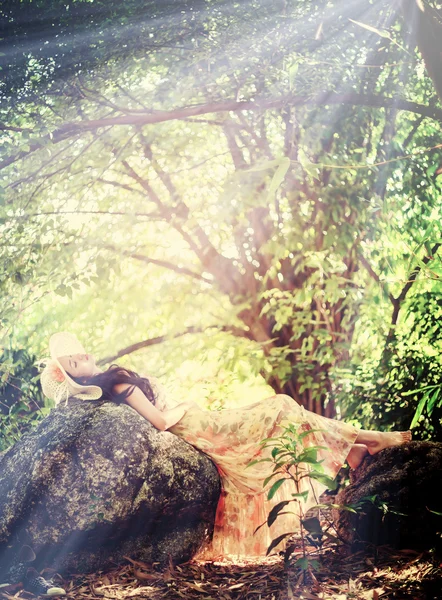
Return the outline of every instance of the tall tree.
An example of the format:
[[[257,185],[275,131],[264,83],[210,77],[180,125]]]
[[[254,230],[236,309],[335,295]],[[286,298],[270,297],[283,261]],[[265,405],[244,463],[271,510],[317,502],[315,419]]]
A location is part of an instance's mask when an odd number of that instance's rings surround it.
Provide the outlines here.
[[[69,63],[66,80],[49,77],[42,63],[42,46],[33,45],[34,56],[19,64],[33,65],[35,83],[26,82],[24,95],[5,105],[3,123],[4,158],[2,164],[4,199],[2,226],[4,326],[16,318],[17,306],[6,306],[17,285],[28,285],[32,297],[53,290],[66,294],[81,281],[103,280],[113,268],[121,271],[120,286],[129,285],[124,266],[128,260],[174,272],[169,291],[171,306],[183,293],[191,310],[195,293],[207,299],[176,335],[212,328],[245,341],[250,354],[260,350],[260,371],[274,390],[296,396],[308,409],[333,417],[332,385],[334,368],[350,358],[355,328],[369,285],[381,286],[383,253],[378,253],[392,217],[387,201],[395,185],[405,190],[415,168],[410,158],[424,123],[428,140],[438,129],[442,116],[430,79],[421,72],[419,56],[403,47],[403,25],[395,8],[386,2],[335,9],[324,2],[208,2],[171,3],[161,12],[151,4],[144,11],[134,46],[116,25],[123,10],[138,15],[136,1],[120,9],[107,1],[106,15],[113,36],[91,37],[98,28],[84,25],[85,42],[78,53],[73,46],[60,57],[60,68]],[[393,327],[406,286],[391,295]],[[135,338],[118,352],[119,356],[153,342]],[[69,34],[72,21],[58,15],[57,27]],[[146,293],[143,282],[130,280],[136,294]],[[37,6],[43,16],[52,4],[43,2]],[[403,221],[399,234],[408,237],[407,223]],[[72,2],[77,21],[81,2]],[[427,265],[422,249],[415,255]],[[11,91],[20,84],[9,81]],[[83,61],[92,69],[85,73]]]

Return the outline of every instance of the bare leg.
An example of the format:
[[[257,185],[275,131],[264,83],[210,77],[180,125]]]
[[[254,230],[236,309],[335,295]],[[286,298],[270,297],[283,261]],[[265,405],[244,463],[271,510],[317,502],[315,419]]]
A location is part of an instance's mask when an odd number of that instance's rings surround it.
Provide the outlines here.
[[[358,444],[362,444],[366,446],[370,454],[375,454],[384,449],[389,447],[401,445],[411,441],[412,437],[410,431],[402,432],[385,432],[362,430],[359,433],[355,443]]]
[[[369,453],[367,446],[363,444],[354,444],[351,449],[347,457],[347,461],[351,469],[356,469],[361,464],[363,460]]]

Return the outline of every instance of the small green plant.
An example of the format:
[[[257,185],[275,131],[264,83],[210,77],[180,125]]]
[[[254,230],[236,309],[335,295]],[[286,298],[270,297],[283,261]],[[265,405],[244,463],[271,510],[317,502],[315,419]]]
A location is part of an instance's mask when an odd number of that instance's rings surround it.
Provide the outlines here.
[[[405,513],[401,512],[397,510],[390,504],[386,502],[379,498],[378,494],[375,494],[371,496],[363,496],[358,504],[358,508],[362,509],[365,503],[371,503],[378,509],[383,513],[383,519],[388,513],[395,514],[399,516],[409,516]]]
[[[271,509],[266,521],[256,528],[255,533],[264,525],[271,526],[281,514],[294,514],[299,518],[302,555],[295,561],[294,566],[300,569],[303,579],[306,572],[319,571],[320,565],[318,558],[311,558],[307,548],[308,544],[312,545],[321,550],[323,537],[327,537],[335,540],[339,539],[328,531],[330,526],[324,530],[318,517],[306,517],[304,506],[309,497],[310,491],[305,489],[302,481],[307,478],[318,481],[326,486],[330,490],[336,490],[338,483],[325,474],[322,464],[323,460],[318,460],[318,450],[330,450],[323,446],[304,444],[308,437],[315,433],[324,430],[314,429],[298,432],[299,426],[290,423],[278,437],[266,438],[260,442],[262,449],[271,448],[271,458],[264,458],[251,461],[248,466],[262,462],[273,462],[273,471],[263,482],[264,488],[277,477],[267,494],[267,499],[271,500],[279,488],[288,482],[294,484],[295,492],[291,494],[292,499],[281,501]],[[309,508],[327,508],[332,507],[357,512],[352,505],[319,504],[318,498],[314,497],[316,504]],[[283,534],[272,540],[267,550],[267,555],[283,540],[298,532],[291,531]],[[296,548],[289,545],[285,553],[286,562]],[[295,511],[289,511],[285,508],[292,502],[295,506]]]

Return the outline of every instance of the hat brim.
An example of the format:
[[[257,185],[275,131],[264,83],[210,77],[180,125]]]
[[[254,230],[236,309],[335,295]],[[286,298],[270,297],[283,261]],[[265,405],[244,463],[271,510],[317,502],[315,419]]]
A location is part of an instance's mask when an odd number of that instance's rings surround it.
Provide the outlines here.
[[[74,354],[86,354],[84,347],[79,341],[74,334],[67,332],[57,332],[50,337],[49,344],[50,355],[52,360],[60,370],[65,378],[66,386],[66,394],[84,399],[98,399],[102,397],[103,391],[99,386],[93,385],[83,385],[76,382],[67,372],[58,359],[62,356],[66,356]]]
[[[66,371],[57,358],[51,359],[54,361],[62,372],[69,388],[72,393],[71,396],[76,396],[79,394],[90,395],[94,397],[89,399],[97,399],[101,397],[103,392],[99,386],[93,385],[82,385],[73,380],[72,378]]]

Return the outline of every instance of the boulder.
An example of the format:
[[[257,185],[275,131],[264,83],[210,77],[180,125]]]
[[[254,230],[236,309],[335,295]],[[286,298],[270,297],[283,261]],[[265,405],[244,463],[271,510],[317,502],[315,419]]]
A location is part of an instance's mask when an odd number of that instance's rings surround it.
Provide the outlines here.
[[[220,480],[216,466],[207,456],[170,432],[160,432],[128,405],[101,401],[85,402],[71,397],[67,406],[56,407],[35,429],[27,433],[13,446],[0,456],[0,583],[10,580],[23,542],[31,546],[37,557],[32,565],[39,570],[49,566],[62,574],[75,572],[86,573],[111,568],[126,562],[125,555],[146,562],[187,561],[210,539],[220,490]]]
[[[366,457],[360,467],[351,473],[350,484],[337,495],[335,502],[339,504],[361,504],[356,513],[334,510],[334,519],[339,535],[355,548],[361,541],[377,545],[386,544],[396,548],[406,548],[419,550],[442,549],[442,496],[439,495],[442,472],[442,443],[417,441],[404,445],[386,449],[375,455]]]

